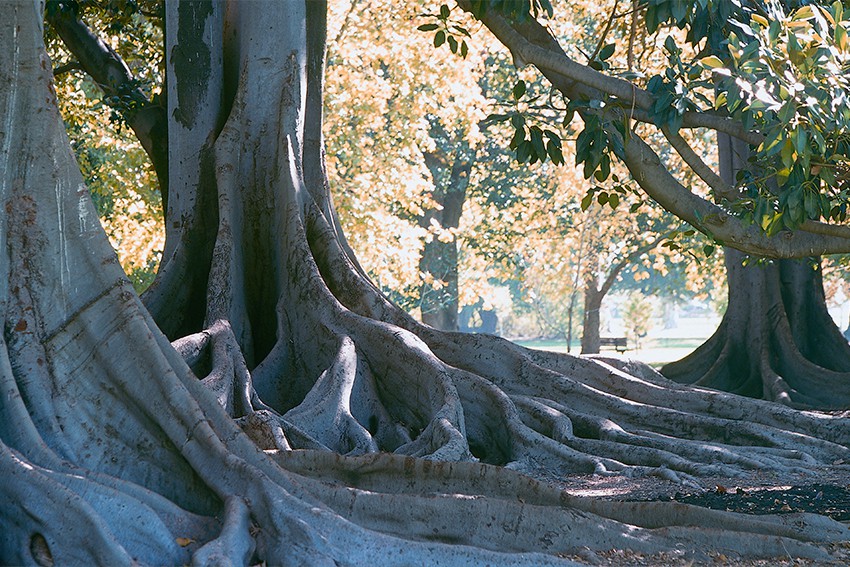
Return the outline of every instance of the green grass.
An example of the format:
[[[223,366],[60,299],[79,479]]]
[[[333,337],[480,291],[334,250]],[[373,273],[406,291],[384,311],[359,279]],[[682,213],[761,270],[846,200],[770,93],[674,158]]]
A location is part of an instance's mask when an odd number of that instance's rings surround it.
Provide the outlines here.
[[[656,339],[650,339],[645,341],[644,348],[696,348],[705,342],[708,339],[692,338],[660,338]]]
[[[693,349],[701,345],[706,339],[692,338],[663,338],[661,339],[644,339],[641,344],[641,350],[646,350],[656,348],[682,348]],[[528,348],[566,352],[566,340],[560,339],[528,339],[526,340],[514,340],[515,343]],[[580,350],[582,344],[578,341],[572,341],[572,351]]]
[[[631,348],[622,354],[628,357],[644,361],[657,370],[666,364],[683,358],[703,343],[706,339],[690,338],[666,338],[664,339],[644,339],[639,350]],[[528,348],[558,352],[567,352],[566,340],[548,339],[536,339],[532,340],[519,340],[514,342]],[[579,354],[581,349],[579,342],[573,342],[572,353]],[[605,348],[600,352],[604,354],[615,354],[616,350]]]

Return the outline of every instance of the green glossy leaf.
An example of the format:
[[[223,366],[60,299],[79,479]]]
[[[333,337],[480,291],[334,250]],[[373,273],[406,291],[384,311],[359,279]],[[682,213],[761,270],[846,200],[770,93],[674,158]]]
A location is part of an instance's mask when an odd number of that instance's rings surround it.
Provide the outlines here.
[[[530,157],[532,153],[532,144],[527,140],[525,140],[517,146],[516,154],[516,158],[518,162],[523,163],[527,161]]]
[[[534,150],[533,155],[535,155],[542,161],[544,160],[547,154],[545,148],[542,130],[536,126],[530,127],[531,142]]]
[[[524,80],[520,80],[513,86],[513,97],[518,101],[526,92],[526,84]]]
[[[564,164],[564,159],[561,147],[557,145],[550,141],[547,145],[547,151],[550,158],[553,164],[558,165]]]

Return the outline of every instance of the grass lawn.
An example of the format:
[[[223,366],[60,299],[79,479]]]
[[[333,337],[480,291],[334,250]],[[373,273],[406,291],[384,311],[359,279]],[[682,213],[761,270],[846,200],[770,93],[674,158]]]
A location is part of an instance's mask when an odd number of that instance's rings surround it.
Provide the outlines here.
[[[603,348],[602,353],[637,359],[647,363],[654,367],[659,368],[665,364],[682,358],[691,352],[704,342],[704,338],[657,338],[653,339],[645,339],[641,344],[639,349],[631,348],[621,355],[612,349]],[[518,344],[528,348],[558,352],[567,352],[566,340],[550,339],[535,339],[531,340],[514,340]],[[580,342],[573,341],[571,351],[574,355],[581,351]]]

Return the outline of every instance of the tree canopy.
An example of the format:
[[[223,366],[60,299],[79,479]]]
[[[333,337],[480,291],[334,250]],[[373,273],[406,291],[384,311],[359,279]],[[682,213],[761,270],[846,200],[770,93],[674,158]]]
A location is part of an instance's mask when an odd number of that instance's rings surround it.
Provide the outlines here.
[[[533,64],[567,100],[563,111],[567,117],[578,111],[586,124],[577,142],[577,162],[583,165],[586,176],[608,177],[613,156],[624,162],[643,191],[669,211],[721,243],[751,253],[776,257],[802,257],[847,251],[846,202],[841,188],[846,158],[846,118],[839,108],[847,93],[845,62],[848,45],[844,39],[845,16],[841,3],[795,7],[775,4],[654,0],[636,5],[638,9],[617,13],[619,2],[613,5],[609,21],[627,17],[650,33],[668,33],[664,45],[669,63],[663,73],[646,77],[633,68],[635,44],[626,43],[626,69],[607,62],[616,53],[617,42],[602,44],[612,26],[605,24],[598,48],[581,64],[561,46],[556,12],[548,2],[483,2],[464,0],[458,5],[486,26],[510,50],[518,66]],[[682,129],[706,128],[742,140],[754,148],[749,167],[731,182],[724,182],[680,134]],[[638,130],[638,124],[652,124],[709,188],[711,196],[692,191],[673,175]],[[518,132],[514,143],[518,159],[544,159],[550,152],[540,135],[526,125],[521,113],[507,116]],[[455,17],[447,7],[436,19]],[[545,28],[532,14],[550,18]],[[671,24],[686,31],[678,40]],[[522,83],[517,83],[517,95],[523,94]]]

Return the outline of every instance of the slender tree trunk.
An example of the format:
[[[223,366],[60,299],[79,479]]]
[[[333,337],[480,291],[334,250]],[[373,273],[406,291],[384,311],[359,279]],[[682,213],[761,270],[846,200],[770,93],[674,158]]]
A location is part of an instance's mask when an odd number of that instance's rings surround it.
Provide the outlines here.
[[[456,237],[445,240],[434,238],[425,243],[419,265],[420,271],[434,279],[433,283],[426,281],[420,286],[420,306],[422,322],[437,329],[453,331],[458,330],[459,293],[458,282],[458,250]],[[426,154],[426,163],[431,173],[435,189],[432,193],[433,198],[442,208],[428,210],[419,220],[420,226],[428,230],[432,221],[436,221],[442,229],[458,229],[473,162],[465,156],[463,149],[459,149],[450,166],[435,154]]]
[[[581,348],[581,354],[596,354],[600,352],[600,314],[601,304],[605,294],[598,288],[596,278],[592,277],[587,279],[585,283],[584,296],[584,311],[583,330]]]
[[[567,342],[567,352],[570,353],[572,344],[573,318],[579,281],[580,281],[585,259],[584,256],[587,230],[589,223],[587,220],[581,224],[579,239],[579,246],[576,265],[570,295],[568,311]]]
[[[716,333],[692,354],[682,360],[665,366],[662,374],[674,380],[781,402],[795,407],[842,408],[850,404],[850,347],[826,309],[819,260],[768,260],[747,257],[736,250],[725,249],[729,299],[727,310]],[[719,147],[721,154],[721,170],[728,184],[733,182],[735,173],[745,165],[746,145],[730,144],[727,137],[721,137]]]
[[[581,354],[598,354],[601,346],[600,331],[600,317],[601,303],[613,287],[623,269],[631,265],[643,254],[653,249],[670,235],[665,233],[639,246],[612,265],[604,275],[604,279],[600,284],[598,275],[594,270],[587,274],[585,284],[585,312],[583,324],[582,347]],[[597,254],[593,252],[594,263],[598,264]]]
[[[847,540],[847,527],[822,517],[793,515],[757,519],[672,503],[606,502],[576,497],[494,463],[529,472],[659,474],[675,480],[753,470],[796,471],[850,458],[849,420],[699,389],[675,388],[647,367],[628,362],[616,367],[597,361],[523,349],[496,337],[443,332],[418,323],[382,297],[348,254],[330,200],[321,155],[321,83],[325,25],[322,2],[172,2],[167,4],[171,105],[169,252],[150,302],[159,321],[178,337],[170,343],[135,294],[99,225],[64,132],[42,38],[43,3],[17,0],[0,7],[0,279],[0,561],[17,565],[324,565],[429,564],[559,565],[582,547],[655,552],[681,546],[760,557],[785,556],[830,559],[818,543]]]

